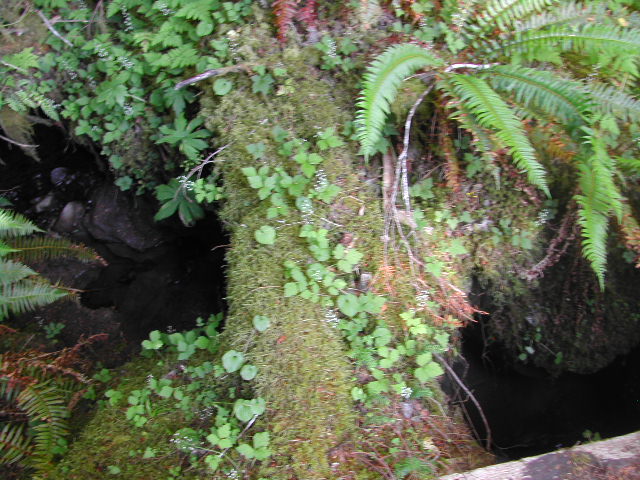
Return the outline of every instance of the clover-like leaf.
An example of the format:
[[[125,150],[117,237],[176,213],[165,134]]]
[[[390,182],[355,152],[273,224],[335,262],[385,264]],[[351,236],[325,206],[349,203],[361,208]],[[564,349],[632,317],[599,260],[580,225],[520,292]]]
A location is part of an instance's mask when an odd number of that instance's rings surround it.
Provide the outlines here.
[[[244,362],[244,355],[240,352],[233,350],[229,350],[222,356],[222,360],[223,366],[227,372],[231,373],[237,371],[241,367]]]
[[[240,374],[243,379],[247,381],[251,380],[257,376],[258,370],[256,366],[248,364],[243,366],[240,371]]]
[[[270,321],[269,317],[261,315],[256,315],[255,317],[254,315],[252,322],[254,327],[257,331],[262,332],[266,330],[270,325]]]
[[[276,235],[276,231],[273,227],[266,225],[262,225],[259,229],[255,231],[255,238],[259,243],[267,245],[272,245],[275,243]]]

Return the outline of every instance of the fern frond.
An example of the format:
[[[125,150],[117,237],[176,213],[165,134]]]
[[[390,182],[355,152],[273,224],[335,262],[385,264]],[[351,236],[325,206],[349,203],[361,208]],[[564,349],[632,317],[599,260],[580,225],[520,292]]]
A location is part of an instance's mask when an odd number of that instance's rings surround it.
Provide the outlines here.
[[[10,247],[19,250],[8,255],[11,258],[19,258],[24,261],[29,262],[36,262],[55,258],[68,257],[87,262],[101,260],[94,251],[80,244],[75,244],[63,238],[53,238],[42,236],[31,236],[33,237],[16,238],[7,242]]]
[[[277,36],[280,42],[282,43],[286,42],[287,33],[293,24],[293,20],[297,11],[297,0],[274,0],[272,4],[273,12],[275,16],[275,21],[277,28]]]
[[[538,187],[549,196],[545,170],[536,159],[535,152],[519,120],[510,108],[501,98],[484,80],[472,76],[456,74],[452,76],[453,91],[473,114],[481,126],[494,130],[496,135],[507,147],[517,167],[526,171],[530,183]]]
[[[0,285],[0,321],[11,313],[16,314],[20,314],[54,302],[68,295],[68,292],[58,289],[47,284],[31,281],[26,279],[10,285]]]
[[[536,12],[540,12],[544,8],[553,3],[557,3],[560,0],[491,0],[478,17],[474,20],[475,25],[464,26],[469,32],[478,31],[490,31],[497,27],[503,30],[508,30],[518,21]]]
[[[25,425],[16,423],[6,423],[0,432],[0,465],[11,464],[17,463],[22,461],[26,458],[30,457],[33,449],[30,439],[25,433]]]
[[[606,268],[606,246],[609,217],[614,212],[621,220],[623,212],[622,197],[614,181],[615,171],[615,161],[609,157],[604,146],[600,140],[592,137],[589,142],[593,146],[593,151],[590,156],[579,164],[579,184],[580,194],[576,195],[578,206],[578,221],[582,231],[582,237],[583,255],[590,263],[598,279],[601,289],[604,289],[604,276]]]
[[[618,157],[616,159],[616,163],[620,168],[622,170],[632,175],[636,175],[636,176],[640,175],[640,159]]]
[[[36,274],[32,269],[20,263],[0,259],[0,282],[2,285],[6,285],[17,282],[23,279]]]
[[[317,0],[307,0],[305,5],[301,8],[297,14],[297,19],[306,26],[307,30],[313,30],[317,29],[318,19],[318,4]]]
[[[530,68],[511,66],[498,66],[486,70],[481,73],[482,77],[487,79],[492,87],[496,90],[512,94],[515,101],[529,108],[542,111],[560,120],[570,131],[584,124],[583,118],[588,113],[590,105],[589,98],[584,92],[582,84],[578,82],[563,79],[551,73]]]
[[[548,30],[524,32],[516,35],[511,39],[505,42],[491,42],[491,47],[485,50],[486,55],[495,56],[500,54],[509,55],[515,53],[523,53],[531,60],[536,59],[536,49],[546,47],[553,47],[562,51],[575,51],[579,53],[603,53],[613,57],[634,55],[640,53],[640,31],[633,29],[625,29],[604,25],[595,25],[589,24],[577,29],[567,26],[554,27]]]
[[[568,25],[580,21],[584,21],[595,15],[604,15],[604,9],[598,8],[599,5],[594,6],[576,2],[564,2],[548,10],[532,16],[525,21],[514,23],[514,29],[518,32],[523,32],[531,30],[540,30],[562,25]]]
[[[32,424],[36,423],[32,428],[34,435],[33,441],[34,447],[29,463],[40,470],[46,470],[50,468],[53,457],[52,451],[59,439],[64,438],[68,432],[67,424],[65,419],[68,414],[64,400],[59,394],[55,385],[35,384],[26,387],[19,395],[17,401],[18,406],[27,414]]]
[[[43,232],[38,227],[23,216],[10,210],[0,209],[0,238],[12,238],[31,234],[37,232]]]
[[[442,61],[434,55],[423,48],[412,44],[394,45],[388,49],[375,59],[368,67],[364,77],[364,87],[357,104],[359,110],[357,114],[358,136],[362,146],[363,154],[367,157],[374,153],[374,146],[380,139],[391,104],[396,97],[399,86],[406,78],[420,69],[442,65]]]
[[[585,90],[592,99],[592,103],[600,112],[610,114],[622,121],[640,121],[640,102],[637,98],[609,85],[592,83],[585,86]]]

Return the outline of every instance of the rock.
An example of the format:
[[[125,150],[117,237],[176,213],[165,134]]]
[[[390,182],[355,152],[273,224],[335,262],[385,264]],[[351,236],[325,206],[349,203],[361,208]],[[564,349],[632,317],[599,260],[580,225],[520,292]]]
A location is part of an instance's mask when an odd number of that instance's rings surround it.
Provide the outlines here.
[[[69,175],[69,169],[62,167],[57,167],[52,170],[50,174],[50,178],[51,182],[54,186],[58,186],[64,183],[67,179]]]
[[[35,204],[34,209],[36,213],[42,213],[53,209],[58,207],[58,202],[56,199],[54,194],[51,192],[41,199]]]
[[[91,195],[90,202],[92,206],[90,210],[83,220],[83,225],[89,233],[95,240],[109,244],[121,244],[134,251],[128,252],[121,248],[118,254],[131,258],[137,252],[143,252],[159,245],[166,239],[166,235],[157,227],[153,219],[154,213],[154,206],[140,197],[132,198],[111,184],[104,184]]]
[[[77,229],[80,225],[85,212],[85,205],[79,201],[73,201],[66,204],[52,228],[54,231],[62,233],[70,233]]]

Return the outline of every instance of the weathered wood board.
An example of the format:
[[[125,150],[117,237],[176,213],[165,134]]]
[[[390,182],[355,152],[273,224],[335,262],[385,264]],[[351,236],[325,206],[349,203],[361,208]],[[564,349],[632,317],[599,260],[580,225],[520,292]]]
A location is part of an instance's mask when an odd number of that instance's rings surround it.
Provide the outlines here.
[[[640,431],[622,436],[541,455],[501,464],[486,467],[463,473],[451,474],[440,478],[439,480],[640,480]]]

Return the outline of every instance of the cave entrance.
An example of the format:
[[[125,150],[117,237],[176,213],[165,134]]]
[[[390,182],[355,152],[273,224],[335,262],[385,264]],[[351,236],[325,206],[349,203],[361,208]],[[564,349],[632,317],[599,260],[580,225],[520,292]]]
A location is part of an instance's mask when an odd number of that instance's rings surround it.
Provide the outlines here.
[[[629,353],[617,357],[606,367],[592,374],[565,373],[552,375],[543,369],[532,366],[513,358],[499,341],[487,341],[487,317],[462,329],[462,355],[454,368],[481,406],[491,432],[491,449],[501,460],[513,460],[573,446],[579,442],[623,435],[640,429],[640,345],[636,345]],[[444,386],[455,402],[461,406],[478,440],[484,445],[487,438],[485,424],[473,401],[450,379],[446,379]]]
[[[63,321],[68,323],[61,335],[70,344],[81,334],[99,333],[98,328],[103,327],[113,335],[123,337],[132,351],[137,351],[140,342],[151,330],[176,331],[192,328],[198,318],[225,311],[225,252],[229,239],[215,213],[211,212],[194,227],[186,228],[176,218],[154,223],[153,217],[158,207],[152,194],[138,195],[121,191],[116,187],[104,161],[88,148],[72,143],[60,128],[36,124],[33,137],[39,161],[27,155],[19,148],[0,139],[0,194],[11,202],[16,210],[24,214],[42,228],[93,248],[105,260],[107,265],[82,265],[72,261],[55,261],[46,266],[43,274],[82,291],[81,307],[94,311],[86,314],[92,318],[83,324],[69,318],[81,314],[76,311],[61,311],[68,318],[51,320],[41,313],[34,313],[40,322]],[[104,319],[96,318],[95,312],[102,312]]]

